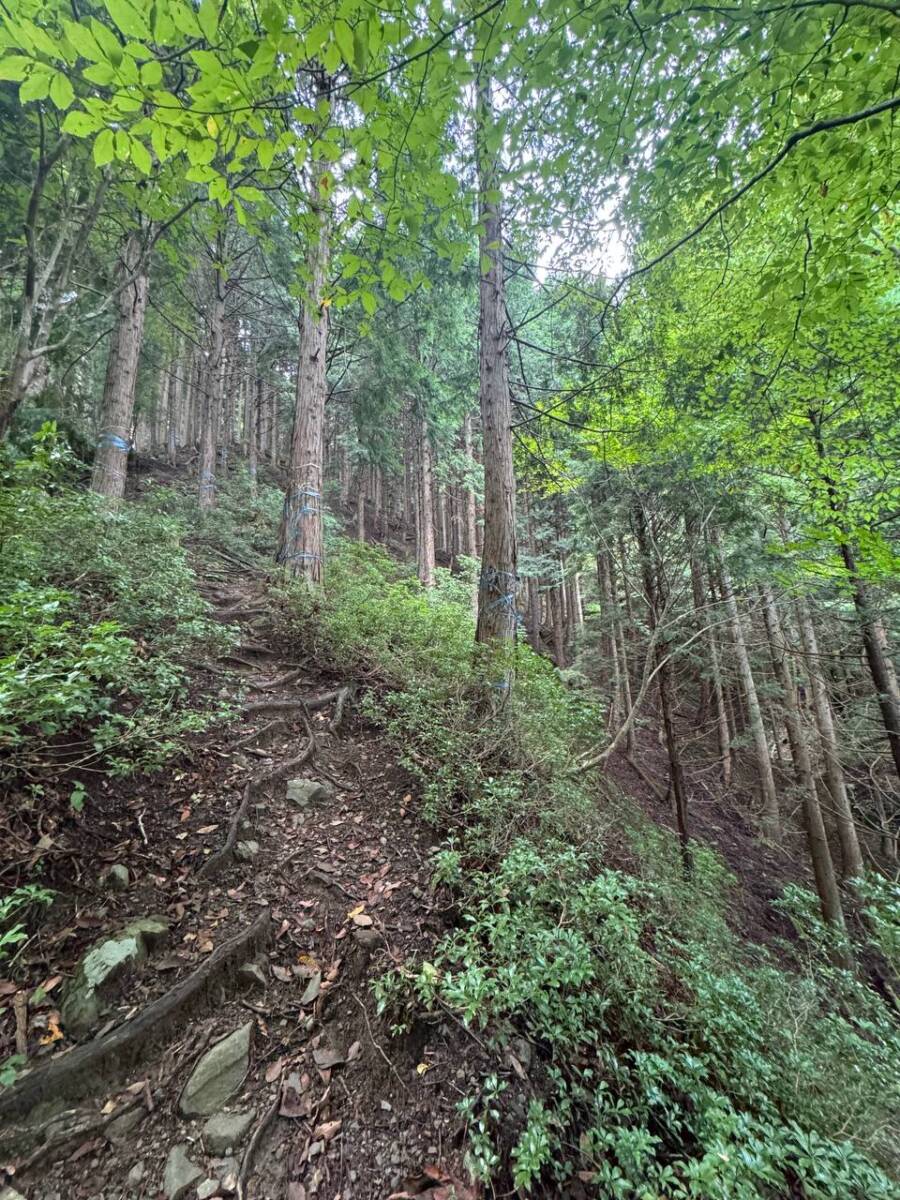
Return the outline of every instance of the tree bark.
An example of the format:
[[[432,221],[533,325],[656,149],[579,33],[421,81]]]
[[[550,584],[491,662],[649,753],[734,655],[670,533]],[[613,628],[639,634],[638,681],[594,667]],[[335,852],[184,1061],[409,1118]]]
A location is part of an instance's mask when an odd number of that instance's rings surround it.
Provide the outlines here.
[[[718,558],[723,597],[731,628],[733,643],[748,711],[750,731],[753,742],[762,796],[762,821],[765,832],[770,837],[778,836],[781,824],[778,798],[758,694],[744,634],[743,624],[725,561],[719,545],[717,531],[711,530],[711,540]]]
[[[842,559],[847,572],[860,629],[867,664],[877,695],[879,708],[886,733],[895,770],[900,779],[900,693],[887,649],[886,633],[872,606],[869,590],[859,573],[852,549],[847,542],[842,542],[840,547]]]
[[[119,500],[124,496],[128,455],[130,447],[136,383],[148,294],[148,278],[145,271],[139,269],[142,262],[143,248],[139,232],[135,229],[125,238],[119,265],[119,277],[133,278],[133,282],[119,291],[117,299],[117,320],[111,337],[103,395],[99,437],[93,465],[91,490],[112,500]]]
[[[417,509],[418,527],[417,545],[418,549],[417,560],[418,577],[425,588],[434,587],[435,552],[433,454],[427,420],[423,415],[419,418],[418,435],[418,477],[419,489]]]
[[[810,684],[810,688],[823,758],[826,784],[834,807],[834,817],[840,843],[844,877],[851,879],[863,874],[863,860],[843,771],[840,761],[832,711],[822,670],[817,640],[808,603],[804,597],[798,597],[796,604],[797,616]]]
[[[479,241],[480,263],[486,265],[480,276],[479,387],[483,437],[485,488],[484,513],[484,540],[479,585],[476,641],[486,645],[512,646],[516,632],[517,557],[515,523],[515,485],[512,450],[511,410],[507,358],[508,332],[506,323],[501,201],[495,198],[499,188],[499,154],[488,149],[487,138],[493,119],[490,81],[484,78],[477,84],[476,147],[479,196]],[[504,677],[494,683],[501,693],[508,691],[512,680],[511,664],[506,664]]]
[[[844,929],[843,909],[836,875],[815,784],[815,778],[805,732],[800,717],[796,691],[787,660],[788,651],[774,595],[769,584],[762,584],[761,590],[764,617],[773,656],[775,670],[782,692],[785,719],[797,783],[802,803],[810,857],[823,918],[839,928]]]
[[[220,406],[221,368],[224,340],[225,303],[224,282],[221,272],[217,267],[213,274],[213,298],[210,310],[209,349],[205,364],[201,364],[200,383],[200,444],[198,466],[198,488],[200,510],[208,510],[214,506],[216,494],[216,462],[217,422]]]
[[[330,252],[331,220],[327,163],[311,163],[312,192],[311,205],[316,217],[317,231],[311,242],[308,256],[309,291],[302,310],[296,400],[291,443],[288,486],[286,491],[276,559],[290,575],[304,579],[309,586],[320,585],[323,577],[324,549],[322,514],[323,439],[327,384],[326,380],[329,313],[325,293]],[[327,98],[329,82],[323,78],[317,87],[320,97]]]

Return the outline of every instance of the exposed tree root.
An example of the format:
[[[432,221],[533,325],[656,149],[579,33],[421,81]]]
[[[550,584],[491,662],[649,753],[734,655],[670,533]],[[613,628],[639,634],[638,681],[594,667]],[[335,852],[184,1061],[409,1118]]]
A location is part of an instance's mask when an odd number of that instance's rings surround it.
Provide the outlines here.
[[[337,732],[344,718],[346,706],[352,700],[355,689],[351,686],[343,686],[338,693],[334,713],[329,724],[329,732],[333,734]]]
[[[271,691],[297,681],[303,673],[304,667],[299,667],[273,680],[250,684],[254,691]]]
[[[231,863],[241,823],[246,817],[249,807],[252,785],[248,782],[245,786],[243,797],[235,815],[230,823],[225,842],[222,848],[203,862],[197,872],[199,877],[212,877]]]
[[[301,712],[316,711],[339,699],[342,689],[338,689],[307,700],[294,700],[279,698],[273,698],[250,702],[244,705],[243,712],[249,714],[266,711],[294,711]]]
[[[260,729],[249,734],[245,737],[232,744],[231,749],[237,750],[256,742],[266,734],[271,732],[277,728],[284,726],[286,722],[284,718],[276,718],[266,724]]]
[[[264,909],[248,927],[220,946],[185,979],[149,1005],[135,1017],[108,1033],[81,1045],[26,1074],[0,1095],[0,1121],[5,1123],[14,1117],[21,1117],[42,1101],[53,1099],[78,1099],[92,1093],[108,1073],[120,1074],[132,1066],[151,1044],[160,1040],[174,1021],[183,1018],[188,1010],[204,998],[215,981],[254,954],[267,940],[270,923],[269,909]],[[5,1152],[12,1146],[21,1147],[43,1132],[23,1125],[4,1134],[2,1146]]]

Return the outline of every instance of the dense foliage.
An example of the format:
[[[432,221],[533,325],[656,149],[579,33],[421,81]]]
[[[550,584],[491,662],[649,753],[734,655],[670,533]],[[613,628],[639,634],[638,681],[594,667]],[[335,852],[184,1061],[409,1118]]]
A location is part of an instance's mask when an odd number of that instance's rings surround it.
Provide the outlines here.
[[[0,491],[0,768],[7,780],[23,773],[37,780],[49,769],[68,772],[70,780],[82,779],[78,769],[122,772],[163,762],[174,750],[179,736],[211,720],[189,702],[184,656],[228,646],[228,630],[210,620],[185,554],[183,525],[154,513],[148,505],[110,512],[92,495],[75,486],[78,465],[50,425],[39,433],[30,457],[5,460]],[[77,808],[84,802],[84,786],[80,781],[72,786]]]

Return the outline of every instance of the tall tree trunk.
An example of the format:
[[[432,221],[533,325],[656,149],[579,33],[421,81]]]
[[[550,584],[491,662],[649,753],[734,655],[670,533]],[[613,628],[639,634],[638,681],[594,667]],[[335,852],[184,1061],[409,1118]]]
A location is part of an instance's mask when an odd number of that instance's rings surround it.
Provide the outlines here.
[[[464,492],[465,500],[465,530],[464,553],[472,558],[478,554],[476,519],[476,493],[473,487],[467,487]],[[470,470],[474,469],[475,462],[473,446],[473,431],[472,412],[467,412],[463,424],[463,443],[464,453]]]
[[[684,875],[689,876],[692,870],[692,858],[689,844],[687,794],[678,742],[673,719],[674,702],[672,693],[674,685],[671,660],[667,646],[659,639],[655,639],[654,654],[657,672],[656,677],[663,731],[670,772],[669,790],[674,800],[674,808]],[[648,608],[649,626],[652,636],[656,632],[666,601],[658,556],[651,548],[644,508],[638,503],[635,512],[635,527],[641,559],[645,595]]]
[[[221,371],[224,340],[225,306],[224,279],[218,267],[214,272],[214,293],[210,311],[209,352],[200,376],[201,410],[200,443],[198,466],[198,491],[200,508],[206,510],[214,507],[216,496],[217,429],[220,405]]]
[[[844,877],[851,879],[863,874],[863,860],[843,771],[840,761],[832,711],[823,674],[816,635],[808,603],[804,597],[797,597],[796,610],[809,679],[815,717],[822,751],[826,783],[834,809],[834,817],[840,843]]]
[[[749,717],[750,730],[753,743],[762,796],[762,822],[766,834],[771,837],[778,836],[781,824],[778,798],[757,689],[744,634],[743,624],[725,561],[719,545],[717,531],[711,530],[711,538],[718,560],[723,598],[729,618],[735,654],[737,660]]]
[[[900,693],[887,648],[886,632],[873,607],[868,587],[860,576],[853,552],[847,541],[841,543],[840,550],[851,588],[854,605],[859,623],[867,665],[876,690],[879,708],[886,733],[895,770],[900,778]]]
[[[490,80],[481,78],[477,92],[476,140],[479,198],[479,240],[480,262],[488,267],[481,272],[479,337],[480,347],[479,388],[483,436],[485,488],[484,542],[479,586],[476,641],[485,644],[512,645],[516,631],[517,558],[515,524],[515,483],[512,451],[511,410],[507,358],[508,332],[506,321],[501,201],[497,198],[499,187],[499,154],[488,148],[488,136],[493,126]],[[512,682],[511,664],[496,686],[505,693]]]
[[[327,192],[321,181],[328,178],[326,163],[311,163],[313,184],[312,207],[317,219],[317,235],[311,242],[308,261],[309,289],[302,310],[296,400],[291,443],[288,486],[286,491],[276,560],[291,574],[302,578],[311,586],[319,585],[323,577],[324,543],[322,517],[323,438],[327,385],[326,379],[329,308],[324,302],[330,251],[331,218]],[[321,78],[318,89],[320,97],[327,98],[328,81]]]
[[[775,671],[781,688],[784,707],[784,716],[793,758],[795,774],[802,803],[809,850],[820,905],[824,919],[835,926],[844,928],[844,918],[839,888],[815,784],[815,778],[805,733],[800,717],[795,686],[787,661],[788,652],[775,599],[770,585],[764,583],[761,589],[764,616],[770,643],[773,651]]]
[[[177,459],[177,434],[180,411],[180,404],[182,392],[181,369],[180,359],[175,359],[169,377],[167,418],[166,431],[166,447],[169,464],[175,467]]]
[[[249,380],[248,389],[249,419],[247,434],[248,438],[248,471],[252,496],[256,495],[258,483],[258,469],[259,425],[263,402],[264,386],[262,375],[257,373],[256,379]]]
[[[433,477],[433,455],[427,419],[423,415],[419,418],[418,435],[418,481],[419,485],[417,511],[418,531],[417,543],[418,549],[417,560],[418,578],[427,589],[434,586],[435,550]]]
[[[357,480],[356,505],[356,538],[359,543],[366,543],[366,483],[364,469],[360,467]]]
[[[143,250],[139,232],[135,229],[125,239],[119,266],[119,275],[126,279],[134,276],[133,282],[120,290],[117,299],[117,320],[111,337],[103,395],[99,437],[93,465],[91,490],[116,501],[124,495],[130,445],[137,374],[148,294],[148,277],[144,271],[139,271]]]

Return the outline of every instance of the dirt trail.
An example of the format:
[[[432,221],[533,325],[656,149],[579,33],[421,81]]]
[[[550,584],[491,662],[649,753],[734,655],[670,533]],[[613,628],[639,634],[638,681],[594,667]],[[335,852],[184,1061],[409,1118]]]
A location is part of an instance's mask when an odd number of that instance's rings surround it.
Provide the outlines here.
[[[416,789],[342,690],[349,681],[328,678],[276,637],[261,580],[232,567],[207,574],[202,589],[225,621],[241,626],[241,643],[231,659],[204,665],[195,678],[231,694],[235,667],[246,690],[243,722],[199,737],[188,759],[158,774],[109,785],[96,800],[90,826],[97,876],[75,882],[73,905],[51,919],[26,963],[36,984],[67,971],[100,934],[156,913],[170,925],[167,943],[123,980],[99,1036],[150,1010],[268,911],[269,940],[250,968],[238,958],[202,986],[199,999],[145,1041],[129,1071],[106,1062],[95,1080],[78,1070],[74,1091],[88,1094],[49,1112],[45,1141],[22,1149],[10,1135],[22,1127],[22,1113],[0,1114],[0,1158],[16,1191],[29,1199],[227,1196],[378,1200],[398,1192],[448,1197],[447,1185],[463,1178],[459,1101],[497,1060],[450,1016],[393,1038],[377,1011],[370,984],[387,969],[429,951],[446,926],[446,915],[429,885],[430,834],[416,814]],[[204,1130],[206,1117],[184,1117],[179,1098],[198,1061],[223,1037],[249,1025],[251,1046],[245,1078],[221,1111],[248,1115],[230,1155]],[[71,1038],[40,1047],[40,1032],[57,1020],[50,997],[35,1015],[29,1052],[56,1061]],[[129,884],[112,893],[96,881],[112,860],[128,868]],[[302,793],[297,776],[323,786],[306,806],[287,798]],[[307,713],[294,702],[336,693],[340,695]],[[306,763],[285,767],[306,753]],[[474,1194],[458,1186],[460,1200]]]

